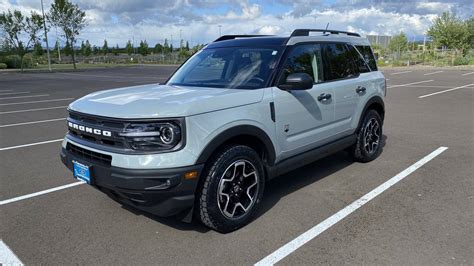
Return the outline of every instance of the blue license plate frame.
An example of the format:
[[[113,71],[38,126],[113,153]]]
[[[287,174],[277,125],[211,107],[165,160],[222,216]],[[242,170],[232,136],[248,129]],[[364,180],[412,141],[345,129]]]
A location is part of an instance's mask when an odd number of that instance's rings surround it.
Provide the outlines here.
[[[87,184],[91,184],[92,177],[91,176],[90,166],[87,165],[74,160],[71,162],[73,163],[74,175],[75,178],[86,182]]]

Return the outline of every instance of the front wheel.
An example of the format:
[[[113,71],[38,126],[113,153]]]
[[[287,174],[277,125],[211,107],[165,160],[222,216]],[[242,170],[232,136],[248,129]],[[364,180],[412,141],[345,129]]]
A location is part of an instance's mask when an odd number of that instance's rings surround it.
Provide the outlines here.
[[[259,156],[254,150],[249,147],[241,145],[235,145],[223,149],[211,158],[202,177],[203,179],[198,191],[198,199],[197,203],[198,207],[200,220],[207,226],[219,232],[226,233],[237,229],[249,223],[262,197],[264,188],[264,172],[263,165]]]
[[[369,162],[375,159],[379,156],[382,151],[382,120],[379,114],[374,110],[369,110],[363,118],[363,122],[358,132],[357,137],[357,141],[354,145],[351,150],[352,155],[355,160],[361,162]]]

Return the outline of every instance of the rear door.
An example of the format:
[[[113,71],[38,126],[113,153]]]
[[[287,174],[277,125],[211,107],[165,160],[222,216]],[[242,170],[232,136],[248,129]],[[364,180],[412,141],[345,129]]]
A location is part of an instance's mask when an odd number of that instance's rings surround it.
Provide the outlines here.
[[[283,65],[278,80],[278,84],[284,83],[288,75],[295,73],[306,73],[312,77],[314,82],[312,89],[304,90],[285,91],[274,86],[273,93],[275,108],[276,133],[282,152],[279,159],[284,159],[319,146],[327,142],[333,133],[331,124],[334,122],[334,101],[332,97],[334,93],[334,89],[332,85],[323,83],[324,77],[323,64],[321,44],[299,44],[292,47]],[[320,98],[321,95],[329,96],[330,98]]]
[[[368,77],[360,75],[360,70],[357,66],[354,60],[356,51],[354,51],[352,46],[350,47],[344,43],[326,43],[322,45],[325,63],[325,81],[330,84],[334,91],[335,109],[334,131],[333,134],[337,137],[342,137],[351,134],[353,131],[354,120],[358,119],[357,111],[367,93]]]

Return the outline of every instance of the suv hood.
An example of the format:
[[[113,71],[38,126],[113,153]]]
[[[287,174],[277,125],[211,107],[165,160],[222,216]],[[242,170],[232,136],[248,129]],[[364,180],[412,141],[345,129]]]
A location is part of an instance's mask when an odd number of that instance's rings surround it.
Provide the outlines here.
[[[172,86],[154,84],[144,85],[96,92],[83,97],[75,101],[69,105],[69,109],[79,112],[89,114],[108,117],[125,118],[153,118],[182,117],[255,103],[261,101],[264,90],[259,89],[253,90],[245,90],[214,88]]]

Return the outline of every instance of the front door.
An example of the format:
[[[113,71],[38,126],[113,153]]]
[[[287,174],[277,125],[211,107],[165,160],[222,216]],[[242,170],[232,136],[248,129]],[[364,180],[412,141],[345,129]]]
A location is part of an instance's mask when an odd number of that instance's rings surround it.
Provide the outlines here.
[[[334,120],[335,103],[334,96],[334,90],[332,84],[320,83],[323,79],[321,44],[304,44],[293,47],[284,63],[282,72],[279,78],[278,84],[284,83],[288,75],[295,73],[308,73],[315,81],[312,89],[287,91],[274,87],[273,92],[275,107],[276,133],[280,147],[282,152],[278,159],[281,160],[314,148],[325,143],[333,133],[332,124]]]

